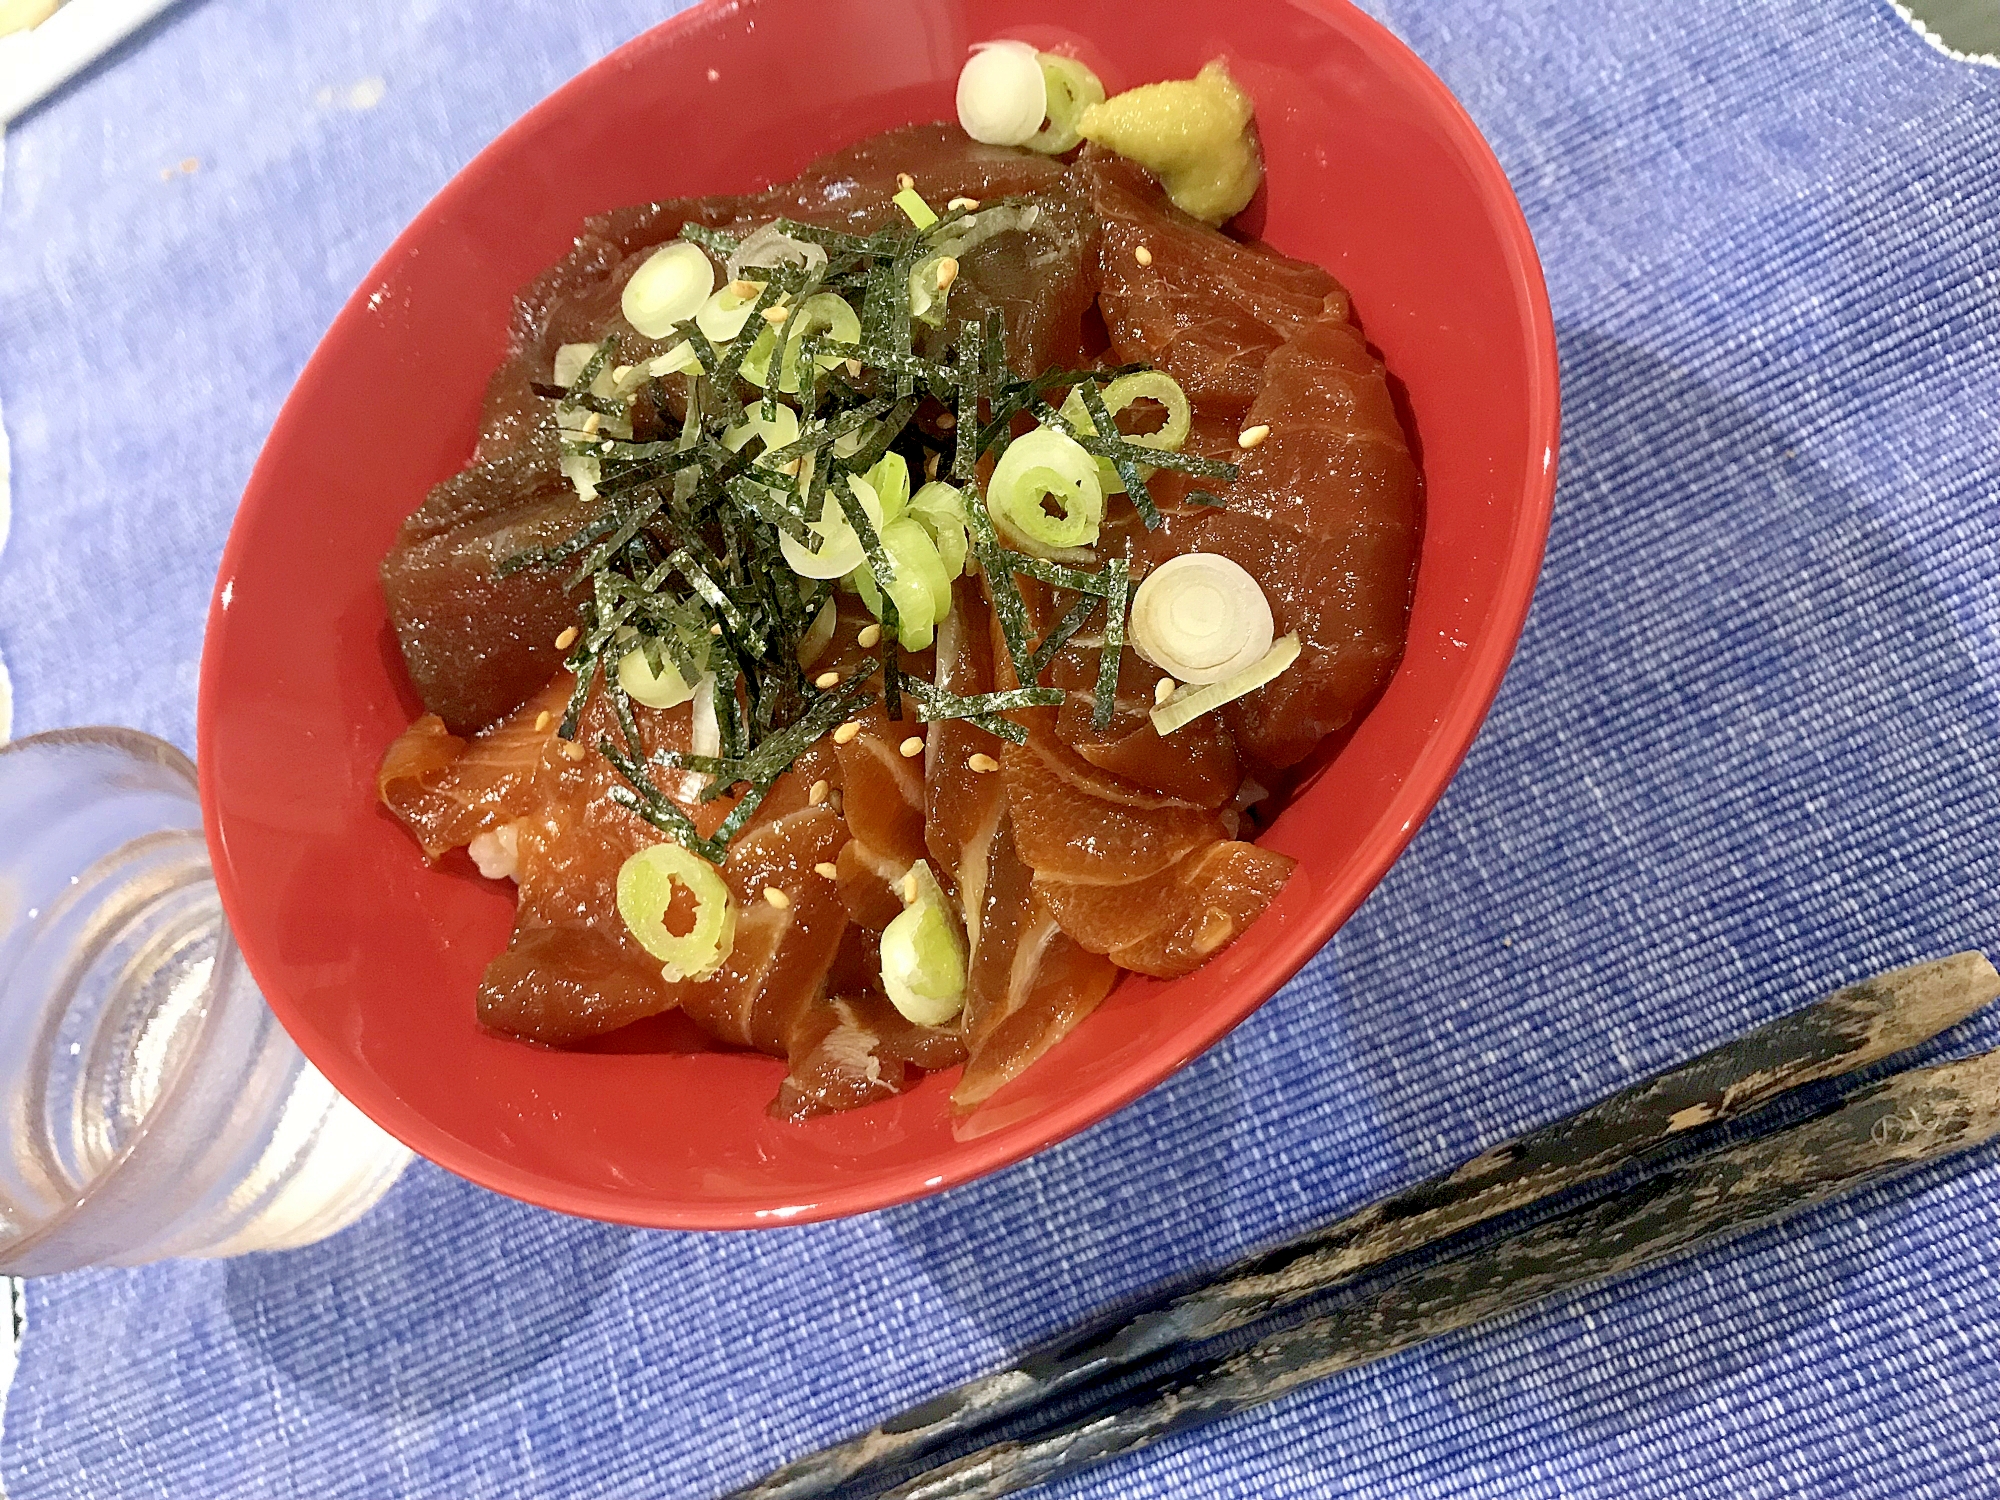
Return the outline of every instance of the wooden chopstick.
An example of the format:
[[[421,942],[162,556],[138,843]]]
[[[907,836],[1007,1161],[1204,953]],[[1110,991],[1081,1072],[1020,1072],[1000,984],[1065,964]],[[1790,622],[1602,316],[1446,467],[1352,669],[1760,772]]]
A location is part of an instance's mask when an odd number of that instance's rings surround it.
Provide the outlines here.
[[[1605,1277],[1642,1269],[1681,1251],[1753,1230],[1888,1176],[1971,1149],[2000,1136],[2000,1050],[1895,1075],[1858,1093],[1829,1114],[1702,1156],[1512,1236],[1434,1264],[1335,1311],[1115,1398],[1112,1405],[1022,1440],[992,1444],[881,1493],[881,1500],[991,1500],[1148,1446],[1169,1435],[1278,1399],[1308,1384]]]
[[[1078,1390],[1350,1285],[1378,1266],[1437,1244],[1501,1215],[1525,1209],[1671,1150],[1690,1131],[1741,1117],[1804,1085],[1859,1071],[1944,1032],[2000,996],[2000,974],[1977,952],[1966,952],[1866,979],[1472,1160],[1294,1240],[1240,1260],[1197,1289],[1159,1296],[1071,1334],[999,1372],[978,1378],[844,1442],[795,1460],[725,1500],[812,1500],[872,1471],[906,1467],[924,1454]]]

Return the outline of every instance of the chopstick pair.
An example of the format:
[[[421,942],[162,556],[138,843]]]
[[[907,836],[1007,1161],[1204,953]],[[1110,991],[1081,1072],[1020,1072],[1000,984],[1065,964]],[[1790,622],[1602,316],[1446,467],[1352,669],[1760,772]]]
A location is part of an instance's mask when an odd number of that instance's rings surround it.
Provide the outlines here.
[[[1304,1236],[1242,1259],[1196,1289],[1161,1295],[1057,1340],[1005,1370],[975,1379],[853,1438],[790,1463],[725,1500],[798,1500],[834,1496],[888,1500],[990,1500],[1138,1449],[1178,1431],[1279,1398],[1303,1385],[1567,1290],[1772,1221],[1888,1175],[1971,1148],[2000,1135],[2000,1051],[1856,1084],[1853,1075],[1939,1035],[2000,997],[2000,973],[1971,951],[1868,979]],[[1724,1140],[1731,1123],[1790,1104],[1792,1117],[1745,1141]],[[1540,1218],[1476,1242],[1470,1231],[1541,1212]],[[1847,1081],[1831,1095],[1808,1086]],[[1245,1329],[1253,1341],[1220,1348]],[[1274,1329],[1288,1310],[1304,1320]]]

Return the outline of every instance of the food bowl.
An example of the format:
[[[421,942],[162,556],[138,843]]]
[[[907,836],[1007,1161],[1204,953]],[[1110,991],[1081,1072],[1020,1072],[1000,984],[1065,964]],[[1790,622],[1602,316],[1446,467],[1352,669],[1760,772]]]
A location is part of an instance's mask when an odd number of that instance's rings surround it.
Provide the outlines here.
[[[226,548],[209,622],[200,696],[201,791],[220,892],[253,976],[304,1053],[362,1110],[426,1157],[492,1189],[563,1211],[647,1226],[712,1229],[793,1223],[867,1211],[949,1187],[1014,1162],[1110,1114],[1203,1052],[1278,989],[1352,913],[1404,847],[1458,766],[1498,687],[1527,610],[1548,525],[1557,435],[1557,362],[1546,296],[1529,233],[1503,174],[1474,126],[1438,80],[1389,33],[1353,8],[1275,0],[1155,4],[1140,25],[1118,0],[757,0],[700,6],[613,53],[529,112],[452,181],[400,237],[341,312],[290,395],[258,462]],[[416,711],[377,585],[377,566],[405,514],[470,455],[486,378],[504,354],[512,295],[566,250],[586,214],[658,197],[741,191],[792,175],[814,155],[910,120],[951,118],[955,75],[970,43],[1001,35],[1075,51],[1114,89],[1193,71],[1218,54],[1255,97],[1270,179],[1250,213],[1278,248],[1323,263],[1350,288],[1362,329],[1387,360],[1426,477],[1426,517],[1408,650],[1386,693],[1351,738],[1321,758],[1262,839],[1300,861],[1293,879],[1250,934],[1200,971],[1172,983],[1129,977],[1082,1027],[976,1113],[955,1117],[948,1100],[954,1069],[899,1097],[798,1127],[767,1116],[783,1064],[713,1047],[673,1018],[620,1032],[591,1050],[553,1052],[481,1030],[472,1001],[483,964],[506,943],[512,897],[455,856],[434,870],[374,797],[380,754]]]

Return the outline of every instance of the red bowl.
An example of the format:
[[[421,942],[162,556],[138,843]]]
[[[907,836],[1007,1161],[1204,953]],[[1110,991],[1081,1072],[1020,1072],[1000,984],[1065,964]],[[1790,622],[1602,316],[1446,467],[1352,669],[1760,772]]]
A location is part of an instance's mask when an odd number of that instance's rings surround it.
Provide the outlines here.
[[[1443,791],[1495,695],[1528,608],[1549,521],[1557,437],[1557,366],[1550,315],[1533,243],[1503,174],[1475,127],[1436,77],[1382,27],[1343,3],[1156,0],[1140,26],[1120,0],[757,0],[702,5],[615,52],[528,113],[454,179],[403,234],[342,311],[299,380],[260,457],[226,548],[209,622],[200,698],[201,790],[220,893],[252,972],[300,1048],[358,1107],[425,1156],[494,1190],[565,1211],[646,1226],[712,1229],[805,1221],[868,1211],[955,1185],[1014,1162],[1107,1116],[1206,1050],[1290,978],[1370,892]],[[1385,695],[1350,740],[1290,802],[1264,840],[1300,860],[1289,886],[1247,937],[1198,973],[1168,984],[1129,977],[1079,1030],[979,1112],[954,1120],[944,1073],[897,1099],[797,1128],[766,1117],[782,1068],[771,1058],[708,1050],[687,1028],[639,1028],[607,1050],[555,1053],[482,1032],[471,1003],[482,965],[504,945],[513,902],[497,885],[424,866],[412,841],[374,802],[381,751],[410,718],[413,704],[377,585],[377,566],[406,512],[470,454],[484,381],[503,354],[511,296],[565,251],[585,214],[654,197],[744,190],[791,175],[817,153],[911,120],[951,118],[954,77],[970,43],[1001,35],[1072,47],[1114,88],[1191,73],[1219,53],[1254,95],[1270,175],[1263,233],[1280,248],[1328,266],[1351,290],[1359,319],[1405,391],[1427,484],[1427,515],[1408,651]]]

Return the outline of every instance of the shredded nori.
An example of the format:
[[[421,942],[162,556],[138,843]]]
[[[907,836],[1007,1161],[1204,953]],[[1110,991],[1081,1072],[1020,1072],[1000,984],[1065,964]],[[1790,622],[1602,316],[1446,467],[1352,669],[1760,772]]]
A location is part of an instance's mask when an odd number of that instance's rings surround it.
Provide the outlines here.
[[[506,558],[498,573],[565,568],[589,587],[564,664],[577,679],[557,733],[572,740],[593,690],[607,694],[618,731],[596,745],[624,781],[609,796],[669,837],[719,864],[772,785],[810,744],[877,699],[872,677],[854,676],[828,693],[812,686],[796,655],[833,585],[797,577],[784,563],[780,537],[817,549],[816,523],[829,492],[854,529],[881,604],[880,693],[889,716],[899,718],[907,694],[924,722],[958,718],[1018,744],[1028,733],[1009,713],[1061,704],[1065,693],[1039,679],[1099,608],[1105,612],[1092,722],[1107,729],[1113,712],[1131,580],[1129,563],[1116,557],[1095,572],[1024,555],[1001,544],[977,477],[981,460],[1004,449],[1024,415],[1063,431],[1115,468],[1147,528],[1161,521],[1141,467],[1233,481],[1235,465],[1135,444],[1116,430],[1100,387],[1145,365],[1018,374],[1008,367],[1005,318],[993,307],[980,319],[948,317],[950,288],[940,289],[925,316],[944,331],[918,350],[908,291],[914,269],[950,251],[948,236],[971,210],[954,209],[925,229],[893,228],[866,235],[779,219],[780,231],[827,251],[823,267],[757,267],[760,291],[739,333],[718,347],[689,319],[676,327],[701,368],[686,375],[686,416],[677,437],[622,437],[558,427],[563,452],[591,458],[604,511],[564,539]],[[969,697],[950,693],[904,671],[895,601],[896,564],[848,482],[894,451],[927,478],[939,470],[964,494],[970,559],[982,574],[1019,686]],[[639,724],[615,669],[620,655],[636,648],[655,675],[669,665],[689,684],[711,673],[721,754],[641,750]],[[756,406],[772,417],[805,298],[830,291],[857,307],[862,333],[851,343],[812,330],[793,351],[800,436],[787,446],[727,445],[723,436]],[[617,350],[606,337],[568,386],[532,385],[561,414],[629,415],[629,403],[591,392]],[[724,823],[708,838],[652,777],[657,768],[706,776],[702,800],[738,797]],[[1016,573],[1076,596],[1036,643]],[[679,233],[720,262],[739,246],[736,236],[689,223]],[[746,393],[742,364],[767,330],[773,346],[764,391]],[[1077,390],[1089,425],[1066,421],[1051,401]],[[952,415],[952,431],[931,432],[918,422],[932,400]],[[666,411],[664,378],[649,377],[653,409]],[[1209,490],[1190,490],[1193,504],[1222,504]],[[771,306],[785,309],[778,325],[761,316]],[[834,444],[859,440],[844,457]],[[797,479],[783,470],[804,459]]]

